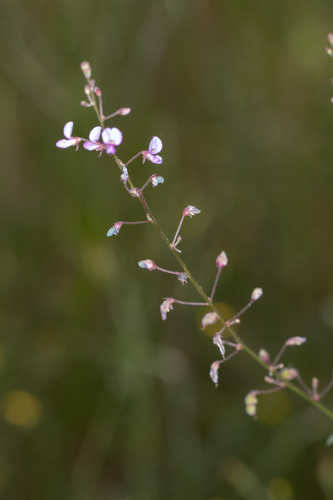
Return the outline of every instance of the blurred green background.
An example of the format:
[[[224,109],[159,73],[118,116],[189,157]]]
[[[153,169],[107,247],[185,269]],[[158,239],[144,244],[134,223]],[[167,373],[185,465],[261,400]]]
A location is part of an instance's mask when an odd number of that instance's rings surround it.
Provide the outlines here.
[[[1,187],[2,241],[1,247],[0,432],[0,497],[9,500],[167,500],[285,500],[333,498],[333,453],[324,444],[332,423],[291,394],[281,393],[260,399],[257,423],[244,413],[244,396],[249,390],[263,386],[263,371],[243,354],[221,368],[221,383],[217,391],[208,377],[210,363],[217,358],[217,350],[199,328],[202,312],[177,306],[164,324],[158,312],[162,296],[198,300],[194,291],[167,276],[138,270],[137,260],[150,257],[166,267],[174,268],[174,262],[152,227],[123,228],[117,239],[106,239],[105,232],[116,220],[141,218],[140,208],[120,187],[119,174],[109,157],[98,159],[94,153],[56,150],[65,121],[74,120],[76,134],[86,136],[96,121],[93,112],[80,107],[84,81],[78,64],[88,59],[104,95],[106,112],[129,105],[133,114],[113,120],[126,137],[118,152],[123,160],[145,147],[154,134],[164,141],[163,166],[137,163],[134,176],[139,185],[155,170],[165,176],[165,184],[147,192],[149,201],[169,235],[174,233],[182,208],[190,203],[202,209],[202,214],[183,226],[183,257],[207,290],[214,279],[216,255],[224,248],[231,264],[225,269],[216,298],[233,312],[245,304],[254,286],[264,287],[264,297],[244,318],[239,332],[255,350],[264,347],[274,354],[286,338],[296,335],[308,337],[306,345],[288,350],[285,360],[300,369],[308,383],[315,374],[323,385],[331,376],[333,338],[333,234],[332,157],[333,109],[331,104],[333,64],[324,51],[328,31],[333,30],[333,4],[328,0],[251,2],[212,0],[142,0],[74,1],[2,0],[0,8],[0,37],[3,54],[0,61],[2,182]]]

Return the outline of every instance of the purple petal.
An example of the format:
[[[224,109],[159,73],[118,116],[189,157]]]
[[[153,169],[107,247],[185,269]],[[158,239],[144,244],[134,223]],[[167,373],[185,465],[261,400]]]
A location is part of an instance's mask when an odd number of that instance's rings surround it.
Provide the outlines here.
[[[148,159],[153,163],[156,164],[162,164],[163,160],[161,156],[157,155],[150,155]]]
[[[163,146],[160,138],[156,136],[154,136],[151,140],[149,144],[149,150],[152,154],[156,154],[160,152],[161,151]]]
[[[123,137],[122,132],[117,128],[107,128],[103,130],[102,134],[102,138],[104,143],[107,144],[111,143],[117,146],[121,144]]]
[[[91,151],[95,150],[99,148],[99,144],[95,142],[87,141],[85,141],[83,145],[84,149]]]
[[[92,142],[97,142],[100,138],[102,127],[100,126],[95,126],[90,132],[89,136],[89,140]]]
[[[74,124],[73,121],[70,121],[66,123],[63,129],[64,138],[65,136],[67,139],[71,139],[72,137],[73,128]]]
[[[76,140],[74,139],[61,139],[56,142],[56,146],[59,148],[64,149],[72,146],[76,144]]]
[[[116,152],[116,151],[115,147],[111,144],[107,146],[106,151],[107,154],[115,154]]]

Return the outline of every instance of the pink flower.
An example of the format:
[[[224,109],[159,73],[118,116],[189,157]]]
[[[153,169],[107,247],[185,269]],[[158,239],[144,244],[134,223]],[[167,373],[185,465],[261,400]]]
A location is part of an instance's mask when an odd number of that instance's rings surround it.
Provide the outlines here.
[[[95,150],[101,152],[105,149],[107,154],[116,154],[116,148],[114,147],[120,145],[123,139],[121,131],[117,128],[106,128],[102,131],[102,126],[95,126],[91,131],[89,135],[89,140],[84,143],[84,148],[89,151]],[[99,142],[102,135],[103,143]]]
[[[74,123],[73,121],[68,121],[65,125],[63,129],[63,133],[65,138],[57,141],[56,145],[58,148],[65,149],[72,146],[76,146],[76,150],[78,150],[79,144],[79,142],[83,140],[82,138],[78,137],[73,137],[72,135]]]
[[[104,143],[106,147],[106,153],[109,154],[115,154],[116,150],[115,146],[119,146],[122,142],[123,138],[122,132],[117,128],[113,127],[114,128],[105,128],[102,133],[102,138]]]
[[[144,151],[142,151],[143,163],[147,160],[155,164],[161,164],[163,161],[162,157],[157,154],[161,152],[163,145],[161,139],[156,136],[154,136],[151,140],[149,144],[148,150]]]
[[[101,135],[102,127],[100,126],[95,126],[90,132],[88,141],[85,141],[83,145],[85,150],[92,151],[94,150],[99,151],[103,151],[104,147],[99,141]]]

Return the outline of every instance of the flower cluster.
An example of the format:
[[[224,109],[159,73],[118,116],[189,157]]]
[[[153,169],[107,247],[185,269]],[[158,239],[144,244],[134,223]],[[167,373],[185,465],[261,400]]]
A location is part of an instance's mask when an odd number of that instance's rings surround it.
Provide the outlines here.
[[[182,300],[171,297],[164,298],[160,306],[161,319],[165,321],[169,312],[174,309],[175,304],[196,307],[204,307],[206,311],[201,320],[202,330],[214,324],[217,328],[211,342],[217,347],[220,357],[211,364],[209,372],[212,381],[217,387],[219,379],[219,370],[221,365],[239,353],[245,351],[258,361],[266,370],[265,382],[274,388],[262,390],[251,390],[245,398],[245,407],[248,415],[255,416],[259,395],[280,390],[290,386],[291,381],[297,382],[306,395],[316,401],[322,398],[333,386],[333,378],[320,394],[318,391],[318,379],[313,377],[311,389],[306,385],[296,368],[285,366],[281,359],[286,349],[291,346],[301,346],[307,340],[303,337],[297,336],[287,339],[274,359],[265,349],[260,349],[258,355],[242,342],[233,327],[240,323],[240,318],[263,294],[263,290],[257,287],[253,290],[247,303],[233,317],[226,319],[222,316],[214,301],[216,291],[223,270],[228,264],[228,257],[224,250],[218,254],[215,261],[216,271],[210,294],[206,293],[201,286],[194,278],[179,255],[181,251],[178,246],[182,240],[180,233],[186,217],[191,219],[202,211],[193,205],[186,206],[183,210],[173,238],[169,239],[160,227],[158,222],[152,213],[145,196],[145,190],[150,185],[154,188],[164,183],[164,178],[156,173],[151,174],[141,187],[134,184],[129,172],[129,166],[140,158],[143,164],[149,162],[155,165],[160,165],[164,162],[160,154],[163,148],[162,140],[154,135],[149,142],[148,149],[142,149],[124,162],[117,157],[117,149],[123,142],[123,135],[119,128],[112,126],[105,127],[105,122],[119,116],[127,116],[132,110],[128,107],[121,107],[109,115],[104,115],[102,92],[93,79],[90,65],[86,60],[80,65],[87,84],[83,87],[87,99],[80,102],[84,108],[94,108],[99,123],[91,129],[87,138],[73,135],[74,121],[68,121],[63,128],[63,138],[57,141],[56,146],[62,150],[74,146],[77,152],[82,142],[84,150],[97,152],[98,156],[110,155],[121,172],[120,179],[121,184],[131,197],[139,201],[144,212],[144,219],[132,221],[117,220],[107,231],[106,237],[117,236],[124,225],[134,225],[151,224],[157,226],[163,239],[177,260],[181,269],[173,270],[162,267],[149,257],[138,261],[138,268],[149,271],[158,271],[176,278],[183,285],[191,283],[203,300],[199,302]],[[331,48],[327,49],[328,54],[333,56],[333,34],[328,36]],[[231,335],[233,341],[227,340],[224,334],[227,329]]]

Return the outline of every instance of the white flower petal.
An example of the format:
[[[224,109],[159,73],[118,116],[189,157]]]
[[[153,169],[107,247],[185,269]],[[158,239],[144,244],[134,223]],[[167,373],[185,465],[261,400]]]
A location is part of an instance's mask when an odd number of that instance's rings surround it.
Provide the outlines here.
[[[102,135],[103,142],[106,144],[112,144],[117,146],[121,144],[123,137],[122,132],[117,128],[107,128],[103,130]]]
[[[58,140],[56,144],[57,147],[63,149],[70,147],[76,144],[76,140],[74,139],[60,139],[62,140]]]
[[[74,124],[73,121],[70,121],[66,123],[63,129],[64,138],[65,136],[68,139],[72,138],[72,133]]]
[[[85,141],[83,145],[84,149],[89,150],[87,151],[92,151],[98,149],[99,145],[99,144],[89,141]]]
[[[89,140],[93,142],[97,142],[100,138],[102,127],[100,126],[95,126],[90,132],[89,136]]]
[[[157,154],[161,151],[163,146],[162,142],[160,138],[156,136],[154,136],[151,140],[149,144],[149,148],[148,148],[151,153],[155,155],[156,154]]]

